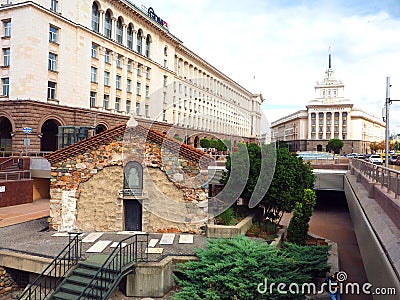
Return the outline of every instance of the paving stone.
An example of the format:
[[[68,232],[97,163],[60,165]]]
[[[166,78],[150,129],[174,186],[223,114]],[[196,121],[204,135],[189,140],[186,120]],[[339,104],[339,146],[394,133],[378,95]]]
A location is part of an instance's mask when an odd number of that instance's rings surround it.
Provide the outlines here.
[[[93,232],[95,233],[91,233],[85,237],[82,241],[84,243],[90,243],[94,242],[104,234],[101,232]]]
[[[179,240],[179,244],[193,244],[194,237],[192,236],[194,235],[180,235]]]
[[[100,253],[113,241],[98,241],[87,250],[86,251],[86,252],[91,253]]]
[[[159,243],[161,245],[172,245],[174,241],[175,235],[176,234],[170,233],[167,233],[163,234],[161,239]]]
[[[147,254],[162,254],[164,249],[162,248],[147,248],[146,251]]]

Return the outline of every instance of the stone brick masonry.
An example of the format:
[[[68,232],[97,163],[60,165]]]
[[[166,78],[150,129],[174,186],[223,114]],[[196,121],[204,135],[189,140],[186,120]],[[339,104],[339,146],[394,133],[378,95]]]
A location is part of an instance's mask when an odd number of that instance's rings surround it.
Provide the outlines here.
[[[19,288],[17,284],[10,275],[5,268],[1,267],[0,268],[0,297],[4,296],[12,292],[17,290]]]
[[[201,187],[208,177],[201,175],[198,161],[183,158],[176,149],[169,149],[158,144],[150,142],[141,136],[133,134],[125,134],[124,140],[117,140],[107,145],[103,145],[72,158],[52,164],[50,198],[50,227],[55,230],[64,231],[76,230],[91,231],[118,231],[124,229],[124,217],[123,204],[124,198],[122,194],[123,184],[123,165],[132,160],[140,162],[144,168],[143,230],[148,231],[165,231],[173,229],[179,231],[197,231],[207,218],[207,191]],[[163,209],[169,209],[169,220],[163,218]],[[166,201],[166,196],[174,201]],[[195,220],[196,224],[192,225]]]

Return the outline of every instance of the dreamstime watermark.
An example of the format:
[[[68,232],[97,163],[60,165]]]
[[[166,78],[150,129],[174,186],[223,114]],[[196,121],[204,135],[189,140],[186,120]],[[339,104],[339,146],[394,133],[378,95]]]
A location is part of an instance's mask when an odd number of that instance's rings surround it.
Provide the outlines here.
[[[268,283],[268,279],[264,277],[264,282],[259,283],[257,286],[257,292],[264,295],[265,294],[275,295],[279,294],[281,295],[294,294],[292,295],[301,294],[312,294],[310,295],[322,294],[326,292],[334,293],[338,291],[340,294],[355,295],[396,295],[397,293],[396,288],[392,287],[374,287],[371,283],[367,282],[361,284],[356,282],[345,282],[348,277],[346,272],[340,270],[336,276],[339,283],[332,283],[332,281],[325,282],[318,286],[314,283],[292,283],[288,284],[283,282],[277,283],[276,282]]]

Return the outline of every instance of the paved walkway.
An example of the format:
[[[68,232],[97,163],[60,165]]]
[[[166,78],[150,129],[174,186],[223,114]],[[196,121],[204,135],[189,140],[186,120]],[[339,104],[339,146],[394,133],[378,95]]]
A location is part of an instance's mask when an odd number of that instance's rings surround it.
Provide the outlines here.
[[[346,272],[348,276],[347,282],[356,282],[360,284],[368,282],[364,268],[356,237],[354,231],[352,221],[348,209],[346,199],[343,193],[324,192],[318,202],[310,222],[310,232],[338,243],[339,261],[339,269]],[[364,300],[370,300],[373,298],[368,295],[342,295],[340,299],[347,300],[351,300],[355,299]]]
[[[7,207],[0,207],[0,227],[4,227],[40,218],[49,216],[49,199],[41,199],[27,204],[23,204]]]

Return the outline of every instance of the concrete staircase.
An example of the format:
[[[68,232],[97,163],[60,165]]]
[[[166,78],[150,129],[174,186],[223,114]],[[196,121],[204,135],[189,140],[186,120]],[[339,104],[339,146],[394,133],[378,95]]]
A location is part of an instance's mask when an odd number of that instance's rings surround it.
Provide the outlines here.
[[[73,300],[82,298],[97,299],[107,299],[111,294],[123,276],[122,275],[117,268],[101,270],[101,267],[108,257],[107,255],[97,255],[90,257],[85,261],[79,263],[60,284],[57,289],[49,299],[54,300]],[[102,279],[93,281],[93,279],[97,277]]]

